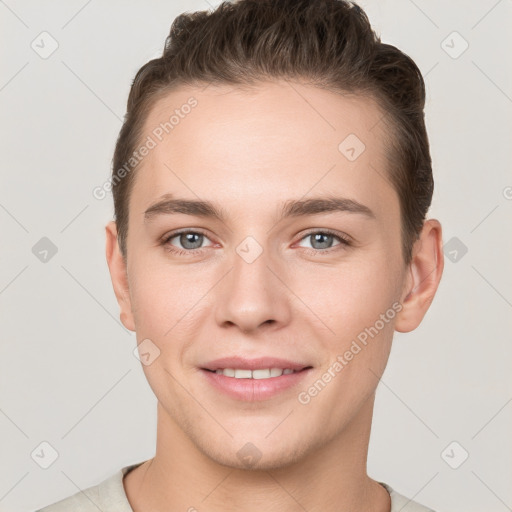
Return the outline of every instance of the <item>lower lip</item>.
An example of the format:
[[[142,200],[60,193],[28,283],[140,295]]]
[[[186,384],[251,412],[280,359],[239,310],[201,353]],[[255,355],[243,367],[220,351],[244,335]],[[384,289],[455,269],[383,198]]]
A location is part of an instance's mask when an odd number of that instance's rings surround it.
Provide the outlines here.
[[[295,386],[309,374],[311,367],[294,373],[263,379],[241,379],[230,377],[203,369],[201,370],[211,385],[229,396],[238,400],[249,401],[260,401],[269,399]]]

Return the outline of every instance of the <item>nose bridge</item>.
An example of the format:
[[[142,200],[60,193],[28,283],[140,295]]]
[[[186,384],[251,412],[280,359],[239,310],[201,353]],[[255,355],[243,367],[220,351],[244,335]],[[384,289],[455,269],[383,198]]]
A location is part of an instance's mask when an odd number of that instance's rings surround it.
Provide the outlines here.
[[[220,325],[228,323],[235,324],[243,331],[251,331],[266,323],[281,323],[287,320],[288,310],[286,288],[274,274],[277,270],[272,267],[281,267],[271,256],[270,250],[258,242],[255,237],[247,236],[235,249],[231,260],[232,269],[226,277],[221,287],[221,292],[216,310],[217,320]]]

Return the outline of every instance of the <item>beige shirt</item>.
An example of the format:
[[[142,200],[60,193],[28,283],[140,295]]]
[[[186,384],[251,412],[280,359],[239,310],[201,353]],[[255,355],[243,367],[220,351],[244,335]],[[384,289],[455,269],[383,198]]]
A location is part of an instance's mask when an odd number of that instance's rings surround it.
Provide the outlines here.
[[[99,512],[133,512],[125,492],[123,484],[123,478],[128,472],[142,464],[143,462],[123,467],[117,472],[102,482],[77,493],[35,512]],[[378,482],[389,492],[391,499],[391,512],[434,512],[433,510],[426,507],[406,498],[395,491],[388,485],[382,482]]]

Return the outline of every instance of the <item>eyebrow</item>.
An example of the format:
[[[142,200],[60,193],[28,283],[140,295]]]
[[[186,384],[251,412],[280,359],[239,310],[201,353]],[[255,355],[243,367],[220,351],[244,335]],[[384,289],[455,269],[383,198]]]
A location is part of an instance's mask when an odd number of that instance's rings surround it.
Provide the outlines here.
[[[289,200],[283,203],[281,207],[280,220],[291,217],[299,217],[327,213],[340,212],[344,212],[362,215],[374,220],[376,217],[373,211],[365,205],[352,199],[340,197],[318,197],[298,200]],[[149,222],[155,217],[161,215],[182,214],[206,218],[213,218],[225,223],[227,216],[224,210],[218,207],[213,203],[209,201],[174,198],[171,194],[164,194],[159,201],[149,207],[144,214],[145,222]]]

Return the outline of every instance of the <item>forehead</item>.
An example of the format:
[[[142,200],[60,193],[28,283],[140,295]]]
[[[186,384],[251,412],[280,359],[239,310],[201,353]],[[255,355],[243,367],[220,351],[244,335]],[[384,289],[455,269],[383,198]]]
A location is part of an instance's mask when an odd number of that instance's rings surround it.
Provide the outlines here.
[[[278,199],[299,198],[311,191],[316,193],[331,192],[335,187],[343,195],[357,197],[362,201],[370,199],[376,208],[389,208],[389,201],[396,198],[387,178],[386,138],[382,129],[382,112],[372,98],[331,92],[319,88],[282,80],[275,82],[263,82],[250,90],[228,85],[178,88],[159,100],[148,114],[144,128],[144,140],[152,139],[154,146],[138,167],[132,195],[140,208],[165,193],[209,198],[212,194],[220,201],[245,204],[259,195],[261,207]]]

